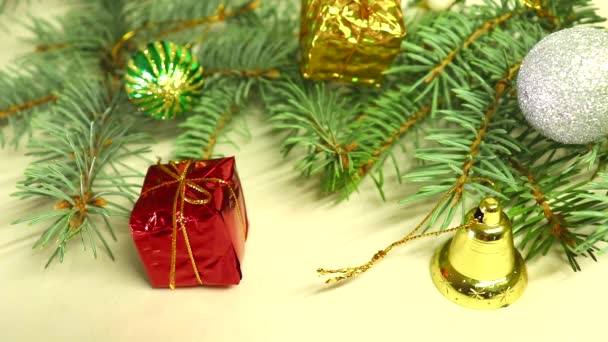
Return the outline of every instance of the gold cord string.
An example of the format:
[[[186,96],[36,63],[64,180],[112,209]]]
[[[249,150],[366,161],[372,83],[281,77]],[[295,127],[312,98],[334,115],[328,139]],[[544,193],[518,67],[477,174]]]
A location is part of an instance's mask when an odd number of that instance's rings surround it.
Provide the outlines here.
[[[172,237],[170,278],[169,285],[171,289],[175,289],[175,281],[177,250],[177,244],[178,226],[182,233],[191,264],[193,270],[198,283],[202,285],[203,282],[197,268],[188,233],[186,228],[184,215],[185,203],[189,203],[195,205],[205,205],[211,200],[212,194],[207,190],[194,182],[211,182],[220,184],[226,186],[235,202],[238,217],[242,225],[243,238],[246,239],[246,223],[244,215],[239,204],[236,192],[232,186],[226,181],[222,179],[210,177],[188,179],[187,175],[190,170],[192,163],[191,159],[187,161],[183,171],[179,172],[179,168],[175,162],[171,161],[168,164],[174,169],[172,170],[161,164],[159,159],[157,164],[162,171],[173,178],[175,180],[164,182],[145,191],[142,195],[158,189],[162,187],[178,183],[178,188],[175,194],[173,205],[172,224],[173,228]],[[190,188],[204,194],[204,199],[192,199],[186,196],[186,188]]]
[[[401,239],[392,243],[384,249],[375,253],[369,261],[359,266],[336,269],[328,269],[320,268],[316,270],[320,276],[331,275],[333,276],[324,282],[329,284],[356,277],[366,272],[385,257],[393,249],[412,241],[428,237],[440,235],[456,231],[460,229],[466,229],[479,222],[475,217],[469,221],[461,225],[441,231],[426,233],[416,235],[420,229],[424,226],[441,205],[453,195],[458,188],[455,186],[447,192],[421,222],[409,233]],[[472,178],[468,181],[479,181],[488,183],[495,189],[500,192],[500,188],[491,180],[487,178],[478,177]]]
[[[227,12],[224,4],[219,4],[217,13],[215,15],[194,19],[170,20],[159,22],[151,22],[137,29],[135,29],[124,34],[114,46],[111,53],[112,59],[115,64],[118,59],[121,48],[129,41],[141,32],[149,30],[162,25],[176,25],[174,28],[160,32],[156,37],[158,37],[183,30],[188,29],[205,24],[209,24],[224,21],[229,18],[241,15],[261,7],[261,0],[253,0],[235,10]],[[190,47],[199,43],[205,38],[200,38],[194,42],[186,45]]]

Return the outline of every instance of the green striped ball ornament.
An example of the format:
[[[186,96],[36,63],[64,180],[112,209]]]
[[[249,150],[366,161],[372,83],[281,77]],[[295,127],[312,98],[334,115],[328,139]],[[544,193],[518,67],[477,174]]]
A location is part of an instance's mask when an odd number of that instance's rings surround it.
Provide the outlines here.
[[[159,119],[171,119],[180,114],[191,109],[196,99],[201,96],[204,82],[202,66],[188,48],[166,41],[158,41],[149,44],[136,52],[128,62],[125,80],[125,90],[130,101],[149,116]]]

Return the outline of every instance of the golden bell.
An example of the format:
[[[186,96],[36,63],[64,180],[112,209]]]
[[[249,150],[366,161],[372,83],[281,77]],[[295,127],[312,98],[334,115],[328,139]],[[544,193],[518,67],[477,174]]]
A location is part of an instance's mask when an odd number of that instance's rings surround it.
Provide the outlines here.
[[[516,301],[524,291],[527,284],[527,273],[523,259],[514,246],[510,221],[502,209],[498,200],[494,198],[486,198],[480,203],[478,208],[471,210],[466,216],[466,223],[476,218],[477,222],[471,226],[459,230],[452,239],[443,245],[435,254],[431,263],[431,277],[438,290],[451,301],[466,307],[476,309],[496,309],[505,307]]]

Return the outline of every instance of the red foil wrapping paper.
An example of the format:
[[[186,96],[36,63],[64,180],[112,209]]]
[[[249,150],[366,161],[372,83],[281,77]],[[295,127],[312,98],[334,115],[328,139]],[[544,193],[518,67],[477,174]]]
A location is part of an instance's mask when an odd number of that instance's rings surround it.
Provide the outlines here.
[[[231,285],[238,284],[242,277],[240,265],[243,257],[244,246],[248,231],[248,224],[243,194],[239,178],[235,168],[235,159],[231,158],[197,161],[189,161],[151,166],[147,173],[140,197],[134,207],[130,220],[132,236],[151,283],[155,287],[181,287],[203,285]]]

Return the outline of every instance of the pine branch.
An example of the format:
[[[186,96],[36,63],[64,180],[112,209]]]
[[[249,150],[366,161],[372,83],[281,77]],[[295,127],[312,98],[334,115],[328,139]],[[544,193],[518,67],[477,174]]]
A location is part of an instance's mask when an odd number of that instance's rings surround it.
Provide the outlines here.
[[[226,10],[225,4],[218,5],[217,13],[214,15],[188,20],[181,19],[169,22],[165,22],[163,26],[171,27],[169,28],[163,28],[160,32],[155,35],[155,38],[159,38],[186,30],[189,30],[201,25],[210,24],[225,21],[231,18],[240,16],[256,9],[261,6],[261,2],[258,0],[252,0],[234,9]]]
[[[354,147],[341,142],[352,141],[350,133],[343,128],[361,112],[360,99],[349,95],[345,89],[334,89],[330,91],[327,84],[321,83],[314,84],[300,79],[291,80],[287,79],[264,84],[261,88],[262,98],[271,117],[271,121],[274,127],[286,133],[282,144],[284,153],[288,154],[297,146],[305,150],[306,154],[301,160],[298,167],[305,175],[310,176],[323,171],[322,188],[323,192],[332,192],[336,185],[336,181],[346,172],[350,173],[352,166],[349,153]]]
[[[361,150],[356,166],[359,170],[357,174],[343,175],[340,187],[345,189],[347,194],[355,190],[361,180],[375,165],[378,175],[375,181],[382,195],[382,165],[388,156],[394,159],[390,150],[402,137],[407,132],[429,114],[433,115],[440,107],[448,109],[452,107],[452,90],[455,86],[468,87],[472,79],[464,74],[473,72],[475,66],[471,65],[469,58],[465,63],[460,58],[456,64],[455,59],[463,50],[467,50],[484,35],[523,11],[513,9],[504,14],[504,8],[475,7],[468,13],[447,12],[429,23],[423,23],[423,27],[418,27],[410,41],[405,42],[405,59],[401,58],[387,74],[399,74],[406,73],[406,80],[411,80],[413,86],[398,86],[395,94],[391,96],[391,90],[385,91],[387,98],[379,101],[390,105],[373,104],[371,110],[375,115],[364,115],[358,124],[366,132],[360,136],[374,138],[361,142],[357,141],[353,143]],[[424,83],[428,85],[421,91],[417,91],[418,87]],[[445,46],[454,46],[450,52],[445,51]],[[411,103],[408,98],[419,104],[419,108]],[[393,107],[395,102],[400,103],[401,108]],[[399,177],[399,166],[395,165]],[[487,19],[491,15],[495,16]]]
[[[555,244],[561,245],[574,269],[581,269],[576,258],[581,255],[592,256],[607,239],[608,182],[604,166],[607,159],[606,141],[581,148],[567,148],[546,139],[529,128],[519,111],[512,82],[520,61],[531,47],[545,34],[571,25],[601,21],[586,0],[539,1],[540,7],[523,7],[519,0],[487,1],[481,6],[458,6],[458,11],[435,13],[413,20],[403,49],[379,90],[302,80],[298,69],[297,32],[299,11],[293,8],[295,2],[264,0],[264,7],[258,9],[259,2],[242,0],[174,1],[103,0],[83,3],[55,21],[33,19],[30,28],[35,34],[33,53],[22,60],[27,70],[0,76],[0,121],[8,122],[20,137],[31,130],[32,121],[41,134],[30,142],[30,154],[38,159],[28,169],[17,194],[21,197],[41,197],[55,200],[55,208],[21,221],[32,223],[53,220],[35,247],[44,247],[56,239],[57,248],[51,259],[64,257],[70,239],[77,237],[95,252],[99,244],[111,255],[111,250],[97,223],[103,221],[113,238],[108,216],[129,214],[128,202],[134,200],[140,185],[132,181],[142,175],[124,162],[126,158],[143,156],[147,149],[139,145],[145,139],[133,129],[133,108],[116,95],[126,56],[138,46],[150,40],[166,39],[193,45],[208,75],[203,97],[181,125],[175,153],[181,158],[210,158],[217,144],[228,141],[234,118],[258,91],[274,128],[283,133],[282,151],[302,153],[298,165],[304,175],[320,175],[322,191],[352,194],[367,175],[372,177],[382,194],[384,162],[392,160],[398,176],[403,165],[395,159],[393,148],[411,135],[421,166],[403,179],[427,183],[409,202],[455,189],[451,202],[442,206],[430,217],[429,226],[441,220],[442,229],[449,223],[465,200],[492,193],[510,202],[515,229],[530,257],[547,252]],[[415,134],[421,126],[428,130],[424,143]],[[76,74],[89,75],[90,79],[74,78]],[[223,25],[205,25],[221,21]]]
[[[280,69],[289,68],[292,62],[291,56],[295,52],[297,45],[291,34],[294,23],[289,21],[281,21],[276,18],[270,18],[257,26],[245,26],[238,24],[229,25],[219,34],[209,35],[200,45],[198,54],[205,67],[205,73],[210,75],[239,76],[243,78],[258,78],[262,77],[274,79],[280,76]]]
[[[470,174],[476,158],[479,153],[480,147],[489,129],[492,118],[496,113],[501,103],[502,98],[506,91],[510,89],[510,84],[514,79],[522,62],[518,62],[509,68],[507,75],[496,84],[496,89],[494,95],[494,100],[486,111],[484,118],[476,134],[476,137],[470,146],[468,155],[462,167],[462,172],[455,185],[455,196],[453,201],[453,205],[457,205],[460,201],[463,195],[465,184],[470,181]]]
[[[275,12],[260,13],[260,21],[250,26],[243,26],[241,22],[229,25],[218,34],[209,37],[200,44],[198,55],[205,67],[205,72],[209,77],[206,83],[203,97],[198,103],[191,116],[180,126],[184,131],[176,141],[176,154],[178,158],[198,158],[211,156],[219,138],[227,133],[227,126],[250,97],[251,90],[265,85],[269,85],[280,77],[282,69],[288,69],[291,62],[290,56],[295,52],[296,45],[290,34],[294,24],[290,21],[278,20]]]
[[[0,73],[0,125],[8,125],[12,127],[13,131],[13,138],[11,144],[17,146],[22,137],[31,133],[31,121],[36,115],[45,111],[58,97],[53,92],[60,88],[62,77],[57,70],[45,68],[41,65],[37,64],[31,64],[30,66],[21,68],[9,69]],[[3,129],[0,129],[0,145],[4,146],[6,142]],[[37,81],[32,83],[33,78]]]
[[[120,112],[119,99],[112,99],[103,82],[87,79],[79,79],[67,85],[53,108],[52,116],[36,119],[35,125],[41,130],[41,136],[33,139],[29,145],[32,155],[39,159],[25,170],[25,179],[19,183],[18,190],[14,195],[20,198],[40,197],[56,200],[52,210],[16,221],[33,224],[50,219],[54,220],[36,243],[34,248],[44,248],[55,238],[57,247],[47,266],[57,257],[62,261],[66,250],[67,243],[75,237],[80,237],[84,248],[90,248],[97,257],[97,245],[101,244],[110,257],[114,258],[108,243],[96,222],[102,220],[111,237],[115,239],[115,234],[107,219],[111,216],[128,216],[130,210],[119,203],[115,198],[134,200],[133,193],[122,190],[131,186],[127,181],[134,175],[117,172],[117,162],[124,157],[147,152],[144,147],[131,152],[126,146],[144,143],[146,137],[132,130],[135,119]]]
[[[244,105],[249,96],[249,90],[251,86],[251,80],[242,81],[235,78],[219,78],[211,81],[206,84],[203,97],[192,111],[192,114],[179,126],[183,131],[176,141],[175,154],[178,159],[206,159],[215,155],[213,151],[221,136],[225,136],[230,130],[229,125],[238,112]]]
[[[571,218],[576,219],[584,220],[584,226],[591,226],[593,230],[587,235],[585,241],[578,244],[574,251],[577,254],[597,248],[598,244],[603,243],[604,247],[599,253],[604,253],[608,252],[608,246],[605,245],[608,243],[608,211],[605,206],[608,202],[608,173],[598,174],[597,180],[588,184],[588,189],[591,192],[584,195],[587,199],[596,201],[602,204],[595,207],[589,207],[584,210],[579,209],[571,213]]]
[[[59,98],[53,94],[49,94],[36,99],[30,100],[30,101],[14,105],[4,110],[0,110],[0,119],[4,119],[19,112],[32,109],[32,108],[47,104],[55,101]]]
[[[358,174],[362,179],[373,167],[377,163],[379,159],[383,159],[382,155],[388,151],[396,141],[409,132],[414,126],[416,124],[424,119],[431,111],[431,106],[427,105],[415,113],[397,129],[393,132],[394,136],[388,136],[378,149],[373,149],[372,156],[379,158],[377,159],[369,159],[358,168]]]
[[[536,182],[534,175],[515,159],[511,159],[511,163],[515,169],[521,173],[527,180],[532,189],[531,192],[537,205],[541,208],[544,215],[550,226],[550,234],[554,235],[559,240],[565,240],[567,235],[567,230],[564,225],[563,218],[561,218],[555,214],[547,200],[540,186]],[[567,241],[567,243],[572,244],[571,240]]]
[[[515,235],[524,235],[520,246],[528,250],[527,258],[532,258],[540,254],[544,255],[556,244],[561,246],[574,271],[582,269],[576,259],[580,256],[589,256],[595,260],[595,252],[600,249],[595,245],[607,239],[602,234],[603,228],[608,222],[605,215],[601,214],[608,210],[608,200],[595,192],[596,188],[589,185],[585,177],[581,178],[582,167],[585,163],[585,148],[552,148],[550,143],[538,138],[538,132],[524,132],[519,138],[534,147],[530,152],[523,153],[518,157],[523,160],[511,159],[512,167],[521,174],[522,185],[517,185],[508,191],[517,199],[510,213],[514,218]],[[595,227],[595,233],[589,233],[589,228]],[[533,201],[534,205],[530,205],[529,201]]]
[[[493,29],[517,15],[526,12],[523,10],[519,10],[515,12],[509,12],[502,14],[499,16],[485,21],[483,25],[471,33],[461,46],[454,49],[444,57],[440,64],[432,68],[430,75],[423,81],[428,84],[433,81],[442,74],[449,64],[453,62],[455,58],[462,49],[467,49],[483,35],[486,34]]]
[[[351,147],[342,158],[352,160],[352,168],[341,173],[333,183],[335,185],[330,191],[342,190],[345,197],[356,190],[361,181],[374,169],[374,180],[382,197],[385,198],[382,189],[384,175],[381,166],[387,158],[393,159],[397,173],[400,174],[399,165],[393,157],[391,149],[400,142],[401,138],[418,126],[431,112],[431,104],[419,108],[413,104],[409,98],[403,96],[403,87],[397,87],[393,90],[387,90],[369,105],[363,114],[351,123],[344,129],[352,132],[352,140],[347,144]]]
[[[406,198],[401,202],[409,202],[452,191],[451,205],[446,204],[439,208],[429,222],[428,228],[441,219],[441,230],[449,225],[464,197],[476,198],[483,194],[490,194],[506,199],[507,197],[491,184],[501,188],[513,187],[517,179],[504,159],[526,148],[510,134],[522,123],[514,118],[519,117],[519,109],[513,91],[513,82],[522,59],[541,34],[534,24],[514,22],[504,28],[495,28],[492,33],[478,41],[480,48],[484,47],[485,51],[467,62],[471,70],[465,71],[470,80],[465,86],[450,90],[456,95],[453,105],[454,109],[442,109],[438,111],[439,119],[452,124],[431,129],[426,139],[439,144],[438,146],[424,147],[417,149],[416,158],[427,163],[404,177],[404,180],[432,183],[422,187],[416,195]],[[527,36],[515,37],[512,32],[527,32]]]
[[[35,45],[33,54],[28,55],[25,61],[38,61],[43,62],[48,66],[56,66],[65,67],[78,62],[80,69],[83,65],[91,69],[86,71],[91,73],[111,71],[112,63],[110,55],[112,48],[124,33],[132,29],[127,18],[130,14],[129,0],[101,0],[87,2],[74,6],[64,15],[52,19],[34,18],[27,27],[35,37],[30,42]]]
[[[131,1],[129,8],[129,21],[135,25],[132,27],[144,27],[152,23],[166,23],[157,28],[161,31],[154,33],[162,36],[184,30],[189,30],[199,25],[198,19],[212,17],[217,15],[226,17],[226,14],[235,13],[240,10],[251,10],[260,7],[260,1],[242,0],[218,0],[196,1],[189,0],[181,2],[177,7],[173,0],[159,0],[152,2]],[[173,23],[177,23],[177,25],[170,25]],[[201,24],[208,23],[206,21]]]

